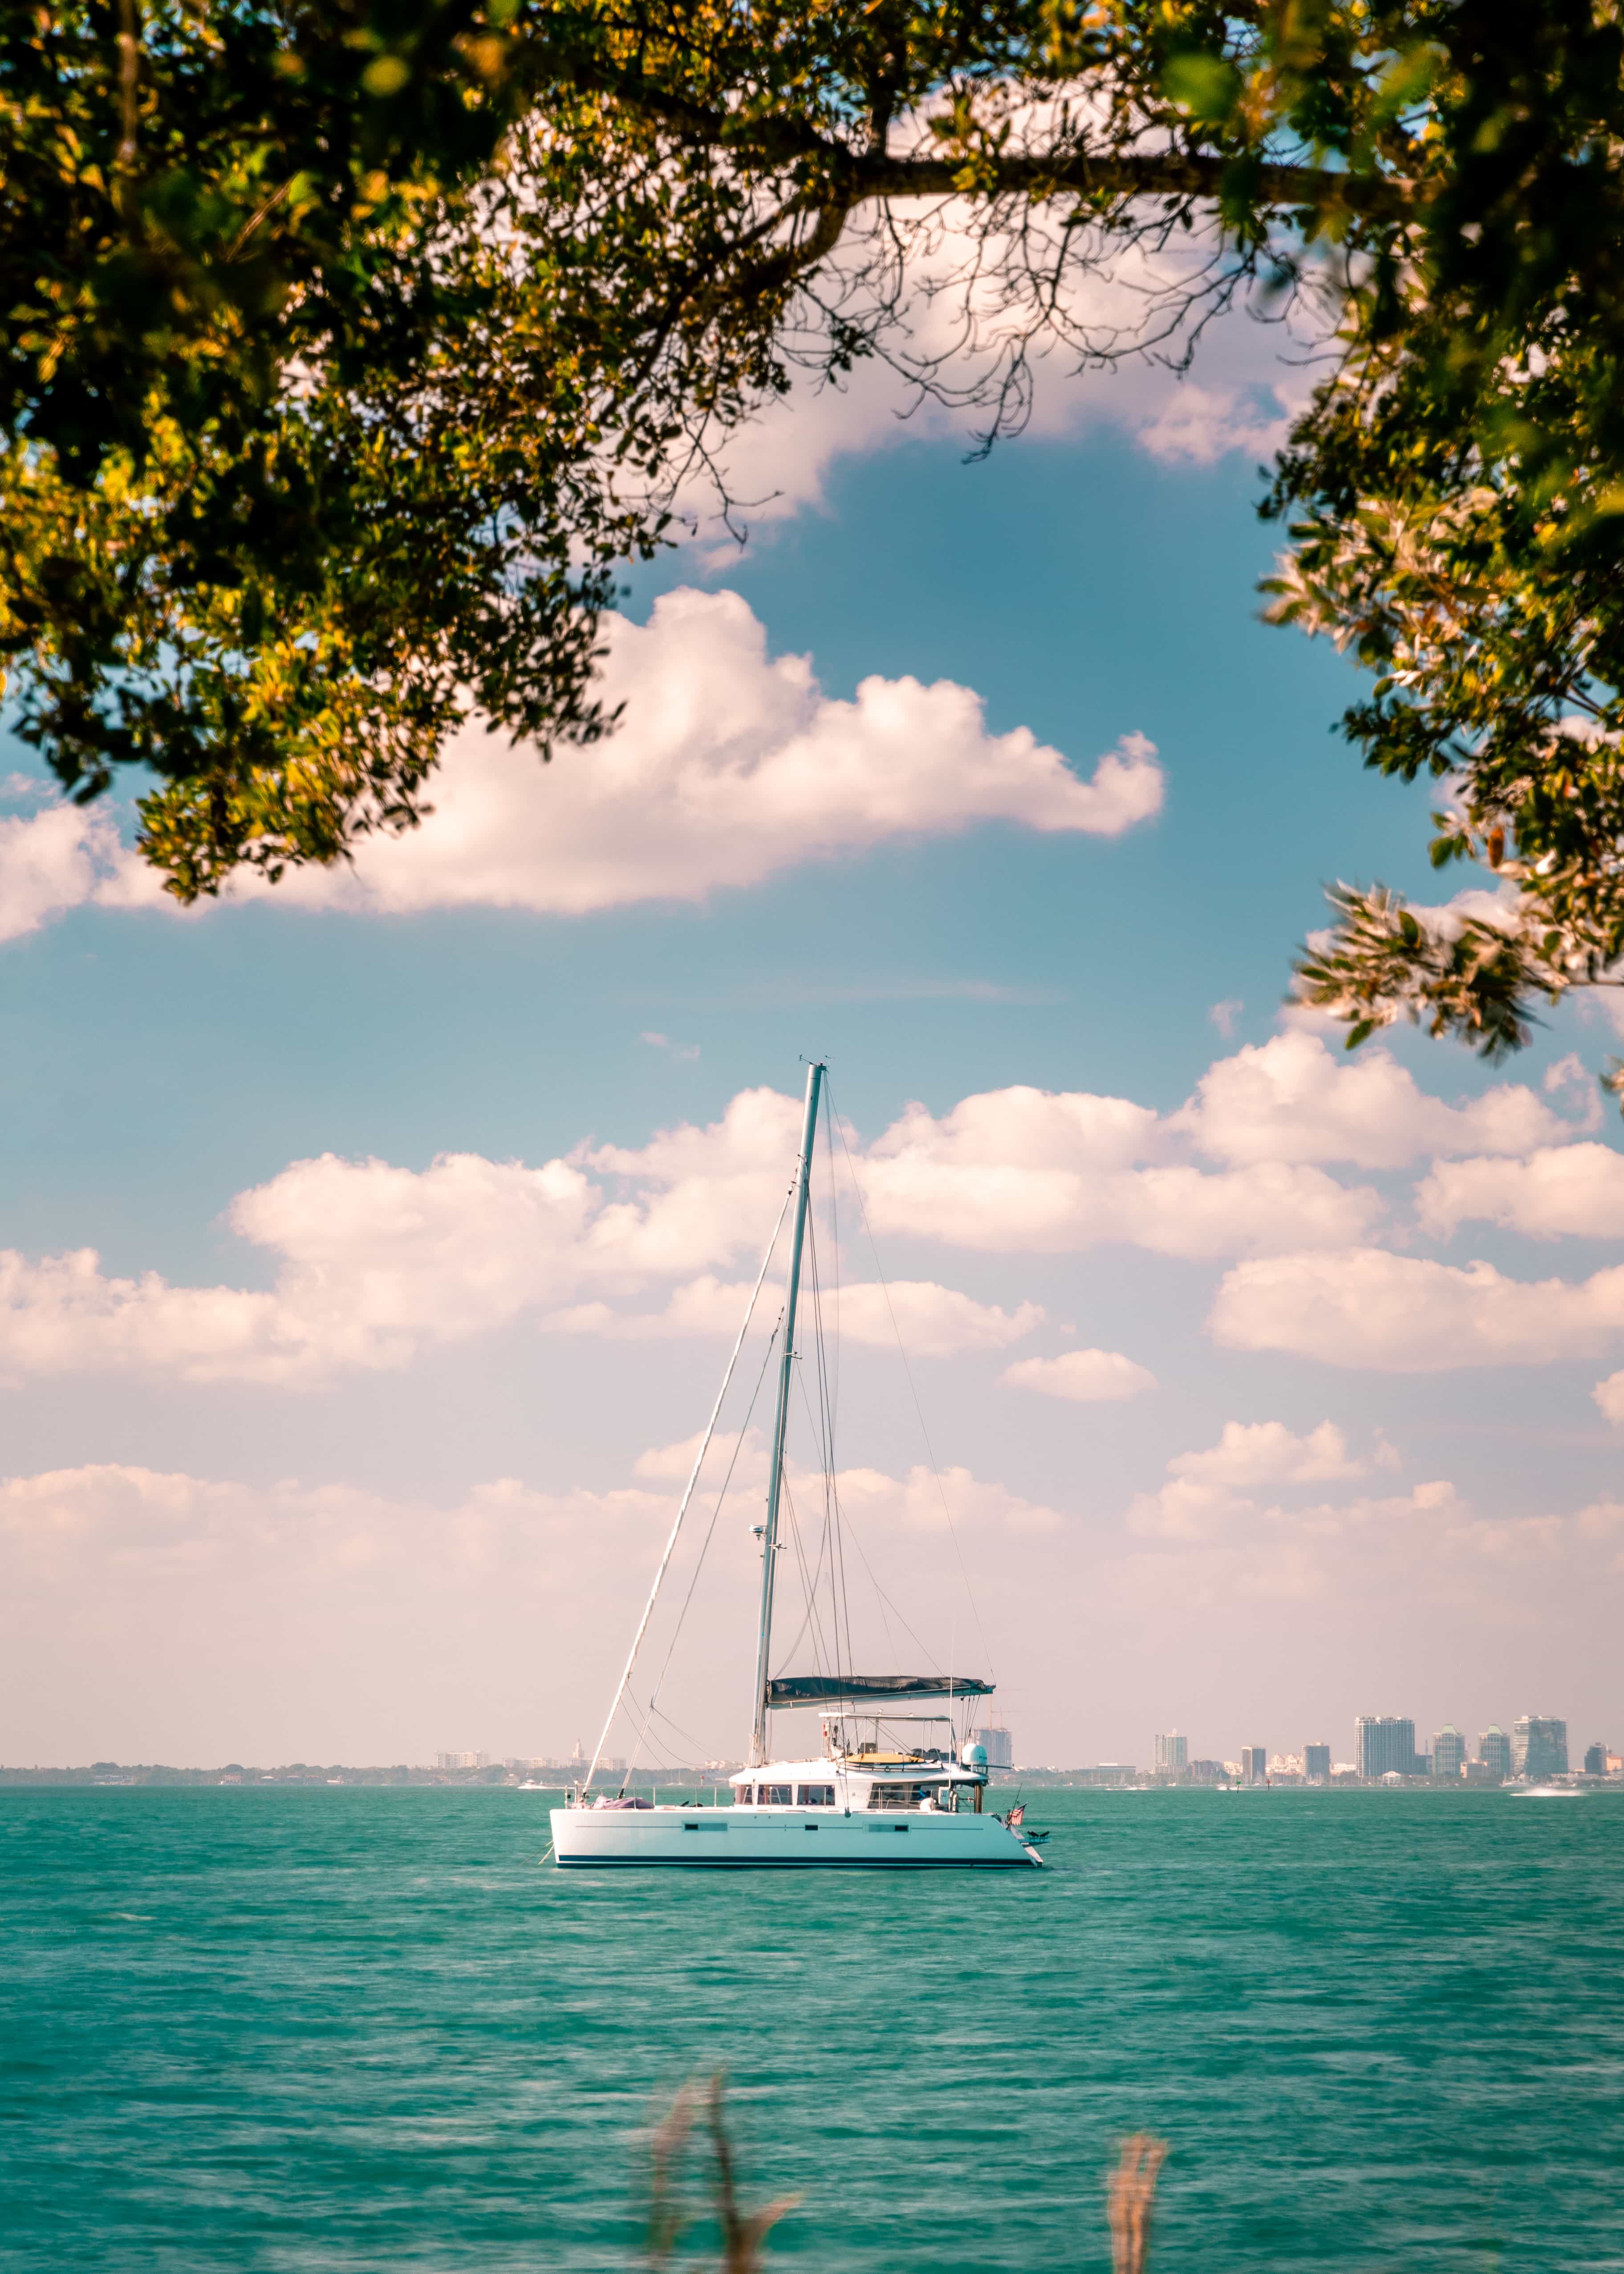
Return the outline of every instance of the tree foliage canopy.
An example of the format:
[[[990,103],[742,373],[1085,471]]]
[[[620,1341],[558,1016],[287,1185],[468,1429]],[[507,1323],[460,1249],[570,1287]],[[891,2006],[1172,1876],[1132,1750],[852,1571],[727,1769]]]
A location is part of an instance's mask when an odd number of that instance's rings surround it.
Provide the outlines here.
[[[925,390],[965,386],[909,329],[920,294],[951,300],[989,437],[1020,424],[1036,350],[1096,361],[1151,348],[1177,358],[1236,298],[1312,315],[1325,356],[1266,503],[1289,536],[1269,612],[1352,650],[1376,678],[1343,724],[1372,766],[1443,784],[1433,859],[1484,861],[1505,888],[1475,916],[1438,917],[1350,885],[1299,984],[1361,1035],[1407,1011],[1495,1053],[1525,1040],[1530,1004],[1606,977],[1624,953],[1624,37],[1616,0],[74,0],[6,10],[0,90],[9,155],[0,211],[1,631],[21,725],[73,794],[95,795],[128,764],[150,770],[141,842],[183,899],[214,891],[237,863],[334,859],[366,830],[410,825],[443,741],[469,706],[545,746],[605,731],[593,689],[595,626],[620,563],[661,543],[679,486],[801,367],[838,376],[861,356],[889,355]],[[1142,320],[1128,333],[1102,323],[1090,283],[1132,272]]]

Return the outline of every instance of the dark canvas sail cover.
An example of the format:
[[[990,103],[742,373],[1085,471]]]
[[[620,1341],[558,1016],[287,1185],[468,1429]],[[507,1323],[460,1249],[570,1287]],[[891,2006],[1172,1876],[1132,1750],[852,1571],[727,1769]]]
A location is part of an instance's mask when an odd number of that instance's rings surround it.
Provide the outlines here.
[[[767,1684],[767,1704],[770,1708],[818,1705],[859,1704],[883,1699],[901,1700],[952,1697],[976,1697],[992,1694],[995,1684],[977,1679],[951,1675],[853,1675],[843,1676],[808,1675],[775,1678]]]

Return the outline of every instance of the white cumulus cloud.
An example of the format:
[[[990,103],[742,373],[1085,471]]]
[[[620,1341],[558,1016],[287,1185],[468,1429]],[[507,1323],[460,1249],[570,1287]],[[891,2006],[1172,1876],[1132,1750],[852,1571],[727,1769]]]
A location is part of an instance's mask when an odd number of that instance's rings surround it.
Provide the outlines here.
[[[762,1240],[783,1204],[799,1141],[800,1100],[765,1088],[738,1092],[714,1121],[659,1129],[641,1145],[583,1141],[541,1165],[447,1153],[420,1170],[329,1155],[297,1162],[230,1203],[228,1225],[267,1257],[268,1285],[176,1286],[158,1274],[108,1275],[89,1249],[37,1259],[0,1254],[0,1369],[12,1377],[99,1368],[150,1369],[199,1382],[313,1382],[345,1367],[397,1367],[425,1349],[527,1321],[546,1331],[607,1336],[732,1335]],[[1328,1158],[1397,1157],[1372,1094],[1436,1142],[1527,1142],[1564,1127],[1526,1092],[1504,1089],[1460,1109],[1423,1098],[1395,1067],[1374,1065],[1375,1090],[1350,1091],[1313,1038],[1298,1034],[1218,1063],[1189,1107],[1166,1118],[1129,1098],[1016,1086],[967,1096],[939,1114],[911,1103],[868,1145],[853,1129],[838,1149],[838,1178],[856,1177],[876,1234],[997,1255],[1067,1254],[1112,1243],[1187,1261],[1244,1261],[1220,1287],[1211,1324],[1234,1347],[1294,1349],[1353,1365],[1426,1367],[1600,1350],[1614,1330],[1619,1298],[1613,1279],[1530,1288],[1477,1264],[1465,1273],[1373,1247],[1380,1195],[1296,1157],[1277,1078],[1282,1067],[1303,1073],[1308,1128],[1297,1148]],[[1036,1303],[975,1298],[923,1271],[883,1286],[841,1269],[840,1329],[855,1343],[902,1344],[921,1357],[1007,1348],[1043,1321]],[[1593,1192],[1618,1157],[1601,1146],[1538,1143],[1526,1164],[1477,1154],[1456,1165],[1472,1177],[1529,1169],[1525,1191]],[[1008,1379],[1053,1395],[1096,1397],[1128,1382],[1112,1352],[1079,1352],[1014,1369]],[[1229,1069],[1273,1099],[1225,1119]],[[1189,1158],[1200,1144],[1227,1166]]]
[[[939,1118],[913,1103],[867,1148],[853,1143],[853,1158],[876,1232],[986,1251],[1071,1252],[1116,1240],[1172,1255],[1202,1258],[1357,1241],[1381,1210],[1379,1197],[1366,1187],[1346,1187],[1319,1169],[1272,1162],[1217,1173],[1166,1156],[1184,1141],[1151,1110],[1123,1098],[1018,1087],[967,1096]],[[690,1223],[703,1240],[780,1195],[798,1138],[797,1101],[768,1090],[740,1093],[720,1123],[664,1131],[643,1148],[583,1147],[570,1157],[590,1170],[661,1189],[658,1210],[650,1201],[644,1250]]]
[[[590,749],[563,749],[544,768],[532,752],[472,721],[453,739],[432,784],[433,816],[406,837],[365,840],[350,868],[293,872],[274,890],[283,898],[391,915],[470,904],[574,915],[651,900],[701,901],[720,888],[750,886],[807,858],[861,852],[896,838],[951,834],[993,821],[1041,832],[1115,837],[1157,813],[1163,781],[1153,745],[1131,734],[1085,778],[1025,728],[990,734],[979,696],[955,682],[865,678],[850,702],[823,695],[806,656],[769,657],[764,629],[739,595],[684,589],[660,597],[646,626],[611,617],[602,694],[626,712],[618,730]]]
[[[465,1153],[441,1155],[423,1170],[329,1155],[297,1162],[231,1202],[226,1222],[272,1261],[269,1286],[176,1286],[158,1274],[108,1275],[90,1249],[34,1260],[11,1250],[0,1256],[0,1370],[12,1376],[109,1368],[166,1371],[196,1382],[312,1382],[344,1367],[396,1367],[424,1349],[504,1327],[524,1314],[551,1331],[626,1336],[732,1333],[744,1300],[735,1266],[752,1255],[781,1208],[798,1144],[799,1101],[766,1088],[737,1093],[716,1122],[669,1127],[635,1147],[590,1141],[538,1166]],[[1366,1232],[1379,1201],[1312,1167],[1272,1162],[1214,1174],[1183,1162],[1144,1158],[1171,1143],[1152,1111],[1120,1099],[1013,1089],[966,1099],[939,1120],[912,1107],[866,1151],[853,1132],[852,1155],[876,1230],[974,1249],[1069,1252],[1109,1239],[1192,1258],[1347,1246]],[[922,1275],[883,1287],[852,1275],[840,1294],[839,1326],[853,1341],[902,1345],[921,1356],[1007,1347],[1042,1321],[1038,1305],[988,1303]]]
[[[1243,1488],[1268,1485],[1355,1478],[1365,1473],[1366,1464],[1350,1458],[1344,1433],[1328,1419],[1309,1433],[1296,1435],[1281,1421],[1251,1424],[1227,1422],[1216,1445],[1178,1456],[1169,1463],[1170,1474],[1199,1481]]]
[[[497,1329],[528,1314],[547,1330],[606,1336],[733,1335],[743,1316],[748,1284],[722,1278],[715,1269],[763,1242],[780,1209],[798,1141],[797,1102],[764,1090],[739,1093],[717,1124],[665,1131],[638,1149],[590,1144],[537,1167],[469,1154],[441,1155],[423,1171],[329,1155],[297,1163],[234,1200],[226,1218],[233,1230],[275,1260],[270,1289],[176,1286],[154,1271],[132,1278],[105,1274],[91,1249],[35,1260],[0,1251],[0,1372],[15,1377],[93,1370],[151,1370],[196,1382],[314,1382],[346,1367],[398,1367],[421,1350]],[[889,1286],[854,1279],[825,1297],[825,1317],[850,1339],[929,1357],[1008,1347],[1044,1321],[1041,1306],[988,1304],[934,1280],[902,1279]]]
[[[1515,1280],[1482,1261],[1462,1269],[1368,1247],[1341,1254],[1294,1254],[1244,1261],[1229,1271],[1218,1290],[1208,1323],[1217,1341],[1234,1349],[1284,1352],[1342,1366],[1395,1372],[1436,1372],[1461,1367],[1538,1363],[1595,1354],[1624,1332],[1624,1266],[1604,1270],[1582,1282]]]
[[[937,1472],[919,1464],[900,1479],[873,1470],[856,1468],[838,1472],[835,1482],[844,1517],[856,1522],[865,1540],[895,1529],[942,1533],[952,1529],[1051,1533],[1064,1526],[1064,1515],[1044,1503],[1031,1502],[997,1483],[979,1479],[965,1467],[952,1466]],[[803,1495],[818,1481],[808,1475],[801,1481]]]
[[[1437,1164],[1417,1190],[1417,1209],[1423,1225],[1437,1237],[1448,1237],[1463,1221],[1485,1221],[1536,1236],[1624,1237],[1624,1155],[1603,1143],[1585,1142],[1535,1150],[1525,1160],[1476,1158]]]
[[[432,785],[432,814],[406,836],[363,840],[351,864],[289,870],[276,886],[244,876],[225,896],[391,916],[452,907],[505,907],[568,917],[650,900],[701,902],[720,889],[749,887],[806,859],[861,854],[890,840],[954,834],[993,822],[1051,833],[1112,838],[1156,816],[1164,780],[1154,745],[1130,733],[1084,773],[1025,727],[989,732],[980,696],[957,682],[867,677],[850,701],[825,696],[806,656],[769,656],[764,629],[738,594],[684,589],[661,596],[645,626],[608,616],[602,692],[608,706],[626,705],[620,728],[590,749],[563,749],[549,763],[474,719],[453,736]],[[0,939],[20,936],[80,905],[169,907],[155,875],[122,844],[110,811],[53,803],[33,816],[0,818]]]
[[[1215,1445],[1174,1457],[1167,1464],[1168,1480],[1154,1494],[1140,1494],[1129,1508],[1128,1529],[1139,1536],[1193,1542],[1213,1540],[1240,1527],[1287,1526],[1297,1533],[1316,1534],[1342,1528],[1347,1512],[1327,1510],[1264,1510],[1250,1496],[1255,1490],[1355,1479],[1365,1474],[1367,1464],[1350,1457],[1344,1433],[1328,1419],[1310,1432],[1297,1434],[1279,1421],[1226,1424]]]
[[[285,1311],[274,1295],[223,1287],[177,1288],[153,1272],[138,1278],[106,1277],[95,1251],[86,1248],[31,1261],[15,1251],[0,1251],[0,1377],[138,1368],[204,1382],[236,1378],[284,1380],[308,1369],[313,1346],[308,1324]]]
[[[238,1195],[227,1215],[234,1230],[278,1259],[274,1287],[267,1291],[173,1286],[154,1272],[137,1279],[106,1276],[91,1250],[32,1262],[13,1252],[0,1254],[0,1369],[18,1374],[133,1367],[176,1373],[191,1381],[311,1382],[344,1367],[387,1367],[404,1364],[418,1349],[499,1328],[533,1306],[563,1302],[583,1288],[635,1289],[653,1271],[688,1269],[729,1252],[739,1241],[656,1193],[649,1206],[611,1201],[579,1165],[558,1159],[535,1168],[464,1154],[442,1156],[423,1171],[329,1156],[295,1163],[266,1184]],[[754,1227],[772,1222],[770,1211],[745,1220]]]
[[[1365,1169],[1396,1168],[1424,1154],[1522,1154],[1568,1137],[1571,1128],[1522,1085],[1496,1084],[1479,1097],[1455,1107],[1424,1092],[1389,1052],[1375,1047],[1353,1055],[1332,1052],[1314,1033],[1292,1028],[1215,1063],[1203,1077],[1191,1103],[1174,1120],[1206,1155],[1236,1166],[1272,1162],[1345,1162]]]
[[[1124,1099],[1015,1088],[967,1098],[940,1118],[914,1105],[871,1146],[861,1166],[869,1211],[876,1230],[995,1251],[1019,1248],[1061,1252],[1119,1240],[1169,1255],[1200,1258],[1322,1245],[1341,1246],[1360,1239],[1380,1211],[1380,1201],[1369,1189],[1344,1187],[1319,1169],[1271,1161],[1214,1174],[1184,1162],[1158,1160],[1175,1142],[1153,1112]]]
[[[112,1462],[0,1478],[0,1560],[10,1583],[79,1583],[117,1568],[124,1592],[202,1585],[221,1606],[265,1592],[336,1591],[345,1615],[360,1593],[387,1583],[387,1600],[408,1588],[431,1627],[447,1595],[500,1584],[554,1602],[610,1593],[623,1602],[645,1583],[697,1444],[657,1449],[635,1464],[635,1481],[603,1490],[539,1487],[509,1477],[472,1484],[445,1504],[336,1483],[310,1485],[294,1478],[263,1486]],[[840,1502],[865,1538],[963,1531],[1048,1533],[1064,1524],[1061,1513],[961,1468],[897,1473],[853,1467],[836,1475]],[[715,1577],[723,1597],[749,1570],[749,1544],[740,1526]],[[733,1479],[741,1495],[760,1483],[761,1447],[752,1439]],[[812,1504],[821,1500],[821,1478],[792,1470],[790,1489]],[[720,1478],[733,1447],[718,1440],[705,1473]]]
[[[1217,1447],[1169,1462],[1169,1479],[1157,1492],[1139,1495],[1128,1509],[1127,1529],[1139,1537],[1203,1547],[1222,1543],[1247,1551],[1257,1563],[1248,1591],[1287,1596],[1323,1593],[1332,1570],[1357,1541],[1380,1563],[1412,1543],[1418,1526],[1432,1541],[1457,1536],[1447,1527],[1468,1528],[1471,1512],[1450,1480],[1420,1482],[1405,1494],[1359,1495],[1339,1501],[1267,1502],[1252,1497],[1246,1486],[1281,1487],[1359,1476],[1365,1465],[1336,1457],[1342,1434],[1328,1425],[1298,1440],[1275,1424],[1262,1428],[1282,1434],[1245,1442],[1232,1436],[1233,1424]]]
[[[154,904],[162,898],[157,877],[120,841],[117,821],[108,808],[83,808],[53,800],[31,815],[0,816],[0,942],[27,936],[77,907],[88,904],[116,907]]]
[[[307,1485],[290,1480],[263,1487],[122,1464],[95,1464],[0,1480],[0,1541],[14,1568],[38,1574],[117,1566],[124,1580],[278,1575],[323,1586],[365,1579],[384,1570],[432,1572],[437,1588],[479,1578],[501,1563],[536,1576],[538,1553],[550,1547],[551,1580],[578,1579],[584,1549],[616,1555],[655,1542],[672,1506],[669,1495],[632,1485],[608,1491],[539,1491],[507,1478],[472,1486],[451,1506],[394,1498],[344,1484]]]
[[[1126,1400],[1157,1386],[1153,1372],[1118,1352],[1094,1348],[1069,1352],[1052,1358],[1032,1358],[1010,1365],[1002,1377],[1005,1383],[1071,1402],[1090,1403]]]

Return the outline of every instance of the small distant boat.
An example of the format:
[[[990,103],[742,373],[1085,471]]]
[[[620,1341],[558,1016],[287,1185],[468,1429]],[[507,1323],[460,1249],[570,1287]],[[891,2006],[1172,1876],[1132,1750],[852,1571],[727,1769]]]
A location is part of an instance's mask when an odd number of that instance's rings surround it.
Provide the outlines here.
[[[1511,1796],[1515,1798],[1533,1799],[1570,1798],[1576,1799],[1588,1796],[1582,1787],[1542,1785],[1511,1787]]]
[[[756,1645],[754,1723],[746,1766],[731,1777],[732,1805],[661,1804],[627,1791],[592,1796],[591,1783],[626,1690],[750,1320],[748,1314],[679,1510],[597,1754],[586,1775],[550,1813],[553,1851],[559,1867],[777,1868],[1025,1868],[1042,1864],[1038,1834],[1025,1832],[1022,1805],[1001,1817],[982,1808],[989,1772],[985,1748],[962,1743],[952,1712],[992,1694],[992,1683],[951,1674],[874,1675],[832,1669],[776,1676],[771,1672],[775,1585],[782,1547],[786,1441],[794,1375],[796,1320],[823,1064],[808,1067],[801,1144],[793,1181],[750,1301],[753,1310],[791,1204],[793,1216],[764,1525],[756,1528],[762,1542],[762,1589]],[[823,1750],[774,1755],[770,1748],[771,1716],[797,1708],[820,1713]],[[898,1709],[935,1701],[946,1710],[914,1713]]]

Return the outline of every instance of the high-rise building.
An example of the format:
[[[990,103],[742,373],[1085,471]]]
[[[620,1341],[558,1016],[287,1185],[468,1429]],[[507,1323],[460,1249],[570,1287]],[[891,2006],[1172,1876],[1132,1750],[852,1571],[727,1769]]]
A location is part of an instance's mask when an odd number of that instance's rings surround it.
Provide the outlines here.
[[[1242,1779],[1244,1782],[1254,1784],[1267,1781],[1268,1755],[1267,1746],[1250,1746],[1243,1748],[1241,1760]]]
[[[1479,1736],[1479,1760],[1490,1778],[1508,1779],[1512,1773],[1512,1752],[1511,1741],[1497,1724],[1492,1726]]]
[[[1606,1774],[1609,1754],[1609,1747],[1604,1743],[1596,1743],[1588,1748],[1584,1756],[1583,1769],[1586,1775],[1602,1776]]]
[[[1536,1779],[1568,1772],[1567,1726],[1565,1721],[1524,1715],[1514,1723],[1511,1749],[1513,1774]]]
[[[1330,1746],[1327,1743],[1304,1743],[1303,1751],[1304,1774],[1309,1781],[1328,1781],[1331,1771]]]
[[[1461,1776],[1466,1758],[1467,1750],[1465,1738],[1454,1725],[1446,1725],[1444,1728],[1434,1735],[1432,1746],[1432,1773],[1433,1777],[1457,1779]]]
[[[989,1767],[1006,1770],[1013,1767],[1012,1734],[1007,1729],[1000,1726],[974,1728],[971,1734],[971,1741],[985,1748]]]
[[[1157,1771],[1185,1770],[1188,1766],[1187,1739],[1184,1734],[1174,1731],[1154,1736],[1154,1766]]]
[[[1390,1773],[1416,1774],[1415,1722],[1409,1717],[1362,1715],[1356,1718],[1356,1768],[1360,1778],[1373,1781]]]

